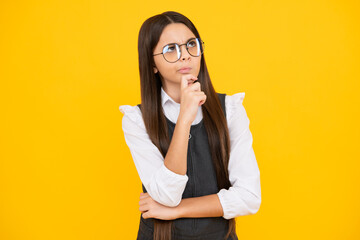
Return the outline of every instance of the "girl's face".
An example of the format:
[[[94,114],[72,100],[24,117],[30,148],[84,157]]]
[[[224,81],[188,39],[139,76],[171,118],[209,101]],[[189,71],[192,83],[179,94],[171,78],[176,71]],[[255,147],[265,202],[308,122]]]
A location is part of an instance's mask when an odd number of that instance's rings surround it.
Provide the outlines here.
[[[190,55],[186,49],[186,45],[183,45],[180,47],[181,51],[181,56],[179,60],[173,63],[167,62],[164,58],[162,54],[157,55],[153,56],[155,64],[154,73],[159,72],[161,77],[163,86],[166,88],[177,85],[180,85],[182,76],[185,74],[191,74],[197,77],[199,73],[202,54],[198,57],[194,57]],[[157,54],[162,52],[164,46],[170,43],[186,44],[190,38],[196,38],[196,37],[189,28],[185,25],[181,23],[171,23],[165,27],[155,48],[153,54]],[[185,67],[192,68],[187,72],[180,72],[179,70]]]

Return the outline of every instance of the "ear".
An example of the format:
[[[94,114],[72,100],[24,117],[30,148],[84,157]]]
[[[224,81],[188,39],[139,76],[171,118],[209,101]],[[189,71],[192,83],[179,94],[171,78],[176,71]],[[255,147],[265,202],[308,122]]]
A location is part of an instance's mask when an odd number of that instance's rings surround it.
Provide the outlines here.
[[[155,75],[158,71],[156,67],[153,68],[154,70]]]

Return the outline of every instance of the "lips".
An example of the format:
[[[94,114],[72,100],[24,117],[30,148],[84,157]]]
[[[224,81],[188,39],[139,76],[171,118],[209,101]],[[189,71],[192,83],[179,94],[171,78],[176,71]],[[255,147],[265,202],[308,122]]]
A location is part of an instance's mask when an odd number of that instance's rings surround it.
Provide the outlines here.
[[[185,67],[178,70],[180,73],[187,73],[193,68],[187,67]]]

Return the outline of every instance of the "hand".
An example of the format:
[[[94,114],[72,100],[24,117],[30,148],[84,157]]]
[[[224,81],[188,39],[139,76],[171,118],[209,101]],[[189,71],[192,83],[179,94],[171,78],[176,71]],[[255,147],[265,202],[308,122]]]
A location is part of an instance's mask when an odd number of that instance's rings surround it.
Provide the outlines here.
[[[196,80],[198,78],[191,74],[186,74],[188,75],[183,75],[181,80],[180,107],[180,112],[179,116],[181,120],[186,122],[187,123],[191,124],[194,120],[197,114],[198,108],[200,106],[205,103],[206,99],[206,95],[202,90],[201,92],[201,87],[199,82],[191,83],[188,82]]]
[[[148,193],[142,193],[141,191],[140,195],[140,199],[139,204],[140,205],[139,209],[142,213],[142,217],[145,219],[150,218],[154,218],[164,220],[173,220],[178,218],[177,213],[177,208],[175,207],[168,207],[161,204],[152,199]]]

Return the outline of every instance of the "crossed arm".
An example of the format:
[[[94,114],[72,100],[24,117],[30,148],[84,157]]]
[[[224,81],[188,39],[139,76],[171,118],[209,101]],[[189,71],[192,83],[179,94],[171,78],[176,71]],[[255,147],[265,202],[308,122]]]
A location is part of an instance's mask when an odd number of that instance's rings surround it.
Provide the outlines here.
[[[242,104],[244,93],[234,95],[227,100],[227,113],[233,112],[227,116],[232,149],[229,161],[229,177],[232,183],[232,187],[228,190],[222,189],[219,193],[200,197],[181,199],[181,193],[184,189],[187,179],[185,179],[186,165],[186,157],[189,126],[180,124],[176,125],[168,153],[173,152],[172,156],[164,159],[160,152],[151,142],[147,134],[141,118],[141,114],[140,109],[128,107],[123,109],[129,110],[130,114],[126,115],[123,119],[123,128],[125,135],[125,139],[128,144],[141,179],[144,184],[148,183],[145,187],[158,201],[153,200],[151,196],[147,193],[142,193],[140,197],[139,208],[144,218],[172,219],[189,217],[193,218],[206,217],[214,217],[223,216],[227,219],[241,215],[253,214],[257,212],[260,206],[261,201],[260,174],[252,146],[253,141],[249,126],[249,120]],[[168,203],[164,206],[158,202]],[[180,155],[178,149],[183,150]],[[176,151],[171,151],[171,149],[176,149]],[[219,196],[221,200],[222,206],[220,203]],[[182,160],[178,160],[179,156]]]
[[[189,218],[212,217],[219,217],[223,216],[223,210],[219,199],[217,194],[213,194],[204,196],[182,199],[179,205],[175,207],[168,207],[161,204],[152,199],[148,193],[141,193],[140,198],[139,205],[140,205],[139,209],[142,213],[143,218],[155,218],[165,220],[171,220],[179,218]]]

